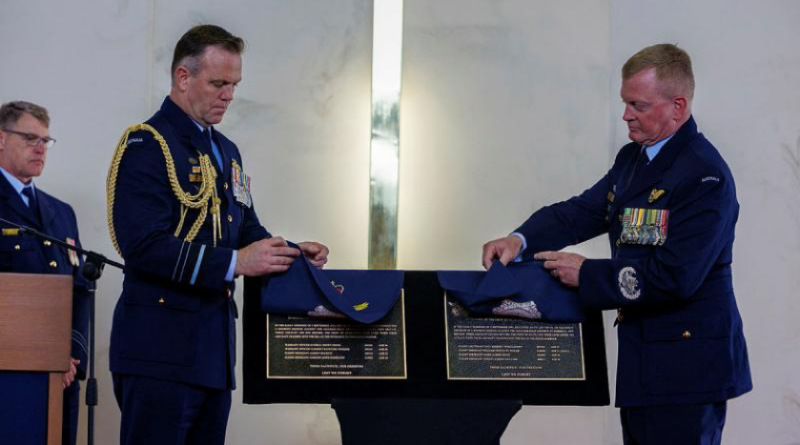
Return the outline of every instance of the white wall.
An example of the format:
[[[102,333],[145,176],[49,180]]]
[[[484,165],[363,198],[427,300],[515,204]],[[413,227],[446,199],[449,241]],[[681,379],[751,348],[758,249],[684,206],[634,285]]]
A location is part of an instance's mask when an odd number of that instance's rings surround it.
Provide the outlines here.
[[[537,207],[581,191],[603,174],[626,135],[621,122],[618,70],[626,58],[641,47],[662,41],[678,43],[693,56],[697,81],[695,115],[701,130],[717,145],[735,172],[742,209],[735,252],[735,283],[749,344],[756,391],[730,403],[726,444],[800,444],[800,328],[794,321],[800,302],[793,291],[800,283],[800,87],[800,2],[791,0],[642,2],[630,0],[555,2],[523,0],[405,0],[403,95],[401,107],[401,179],[399,221],[399,266],[406,269],[478,269],[481,243],[510,231]],[[240,145],[253,180],[258,213],[271,231],[293,239],[322,239],[332,247],[331,268],[366,268],[370,98],[371,0],[361,0],[188,2],[0,0],[0,41],[4,42],[0,75],[0,102],[22,98],[48,106],[53,117],[51,132],[58,140],[39,185],[74,205],[85,246],[113,254],[105,223],[105,174],[121,130],[152,115],[169,88],[168,67],[174,42],[190,25],[213,21],[246,38],[244,80],[221,129]],[[329,406],[245,406],[236,392],[227,441],[233,444],[338,444],[338,424]],[[526,407],[509,425],[503,444],[547,443],[620,445],[621,441],[615,408]],[[121,287],[121,274],[109,269],[100,285],[98,307],[98,365],[101,399],[97,414],[97,443],[115,443],[120,422],[107,370],[111,312]],[[576,249],[599,258],[609,251],[600,238]],[[607,340],[611,381],[615,367],[616,341],[609,326]]]

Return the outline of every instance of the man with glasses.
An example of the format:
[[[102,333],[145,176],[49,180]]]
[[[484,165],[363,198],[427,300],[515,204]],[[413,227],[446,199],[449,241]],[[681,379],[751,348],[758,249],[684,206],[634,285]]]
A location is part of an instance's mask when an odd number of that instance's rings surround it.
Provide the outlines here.
[[[3,104],[0,110],[0,217],[11,222],[27,226],[71,244],[79,245],[78,228],[75,213],[71,207],[35,186],[33,178],[42,175],[48,151],[56,141],[49,136],[49,115],[45,108],[28,102],[16,101]],[[0,238],[0,272],[72,275],[74,279],[72,325],[72,343],[70,369],[63,374],[64,400],[64,412],[62,438],[64,444],[76,443],[80,385],[77,380],[84,378],[87,361],[88,299],[87,283],[79,274],[81,259],[73,252],[21,232],[1,222],[2,234]],[[40,374],[4,373],[0,375],[0,395],[15,389],[47,384],[46,376]],[[31,432],[23,424],[28,420],[22,407],[10,407],[0,400],[0,421],[8,424],[19,418],[23,423],[12,425],[19,435]],[[2,440],[11,443],[20,443],[13,437],[3,436]]]

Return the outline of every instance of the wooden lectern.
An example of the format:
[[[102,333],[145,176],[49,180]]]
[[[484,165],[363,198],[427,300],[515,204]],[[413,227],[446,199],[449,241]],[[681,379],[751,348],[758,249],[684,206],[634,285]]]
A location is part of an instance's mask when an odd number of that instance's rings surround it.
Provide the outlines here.
[[[62,374],[69,369],[71,340],[72,277],[67,275],[55,275],[0,273],[0,372],[11,371],[39,372],[49,374],[47,409],[47,445],[61,445],[63,399]]]

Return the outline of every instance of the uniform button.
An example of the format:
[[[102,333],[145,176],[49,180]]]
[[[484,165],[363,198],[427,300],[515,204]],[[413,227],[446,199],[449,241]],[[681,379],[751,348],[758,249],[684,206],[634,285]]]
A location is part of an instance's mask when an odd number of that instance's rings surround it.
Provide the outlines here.
[[[18,244],[14,246],[14,249],[19,251],[20,249],[21,251],[21,246]]]
[[[232,297],[232,292],[229,288],[227,291],[227,297],[230,298]]]
[[[620,213],[620,215],[618,215],[618,219],[621,223],[623,221],[623,217]]]
[[[161,304],[164,304],[165,302],[165,298],[164,300],[163,296],[157,301]]]
[[[58,267],[58,263],[54,260],[49,263],[50,268],[51,267],[54,268]]]
[[[231,223],[233,222],[233,218],[232,215],[229,214],[227,217],[228,222]]]
[[[617,322],[619,323],[623,322],[624,318],[624,315],[622,311],[620,310],[619,309],[617,316]]]
[[[690,339],[692,335],[690,331],[689,330],[685,330],[682,334],[682,338],[685,339]]]
[[[223,184],[223,188],[226,190],[228,190],[229,187],[227,182],[226,182]]]
[[[47,247],[51,246],[51,242],[48,240],[44,240],[43,244],[45,245],[43,246],[49,246]]]
[[[618,248],[621,244],[621,240],[619,239],[617,239],[615,245],[616,243],[616,245]]]

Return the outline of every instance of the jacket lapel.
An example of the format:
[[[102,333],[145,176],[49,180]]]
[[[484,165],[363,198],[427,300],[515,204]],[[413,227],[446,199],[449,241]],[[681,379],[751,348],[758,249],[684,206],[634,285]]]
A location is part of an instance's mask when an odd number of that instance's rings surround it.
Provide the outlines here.
[[[224,139],[216,129],[212,127],[212,131],[214,135],[215,140],[218,146],[222,160],[222,167],[221,177],[225,179],[225,181],[230,181],[231,168],[230,167],[230,159],[227,154],[228,151],[225,147],[227,141],[222,140]]]
[[[38,228],[38,223],[31,210],[22,200],[22,199],[13,187],[1,173],[0,176],[0,198],[7,202],[8,207],[10,207],[18,218],[15,219],[12,215],[1,215],[5,218],[12,222],[26,225]]]
[[[37,201],[39,208],[39,213],[41,218],[42,230],[48,232],[48,229],[55,218],[56,214],[50,198],[50,197],[37,188]]]
[[[680,152],[689,142],[697,136],[697,130],[695,120],[690,115],[689,119],[664,146],[654,160],[640,168],[636,175],[631,181],[630,185],[623,191],[620,201],[624,202],[629,200],[661,181],[664,174],[669,169]]]
[[[167,96],[162,106],[161,110],[176,130],[176,136],[187,142],[184,146],[190,146],[197,150],[200,154],[208,155],[212,161],[212,165],[219,170],[218,166],[211,149],[210,143],[204,136],[195,123]],[[195,153],[189,153],[190,157]]]

